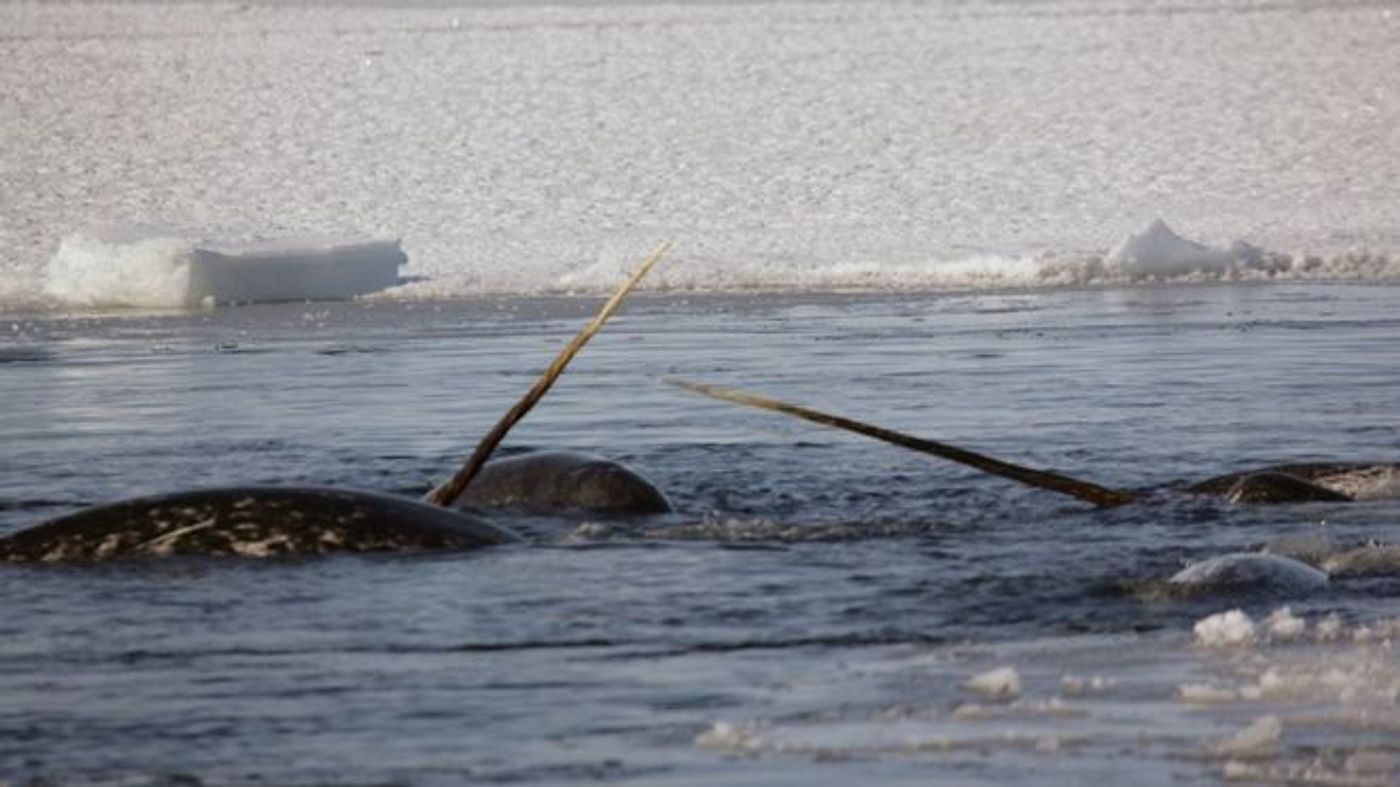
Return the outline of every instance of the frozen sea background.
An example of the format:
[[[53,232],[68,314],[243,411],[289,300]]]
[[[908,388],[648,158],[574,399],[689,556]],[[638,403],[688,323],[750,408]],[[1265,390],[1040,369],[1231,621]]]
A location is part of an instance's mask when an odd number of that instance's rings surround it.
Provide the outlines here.
[[[1400,11],[1387,4],[1208,2],[948,3],[621,5],[495,8],[162,4],[0,4],[2,196],[0,303],[40,301],[43,265],[64,235],[92,224],[155,224],[222,237],[353,230],[402,237],[419,283],[402,297],[606,290],[638,249],[675,235],[684,246],[654,285],[692,289],[909,289],[1066,284],[1092,277],[1088,261],[1157,215],[1187,235],[1219,245],[1241,237],[1262,247],[1328,262],[1307,276],[1397,277],[1399,238],[1394,205],[1400,174],[1400,100],[1391,75],[1400,70]]]
[[[427,784],[606,781],[658,784],[1039,783],[1393,783],[1400,726],[1396,573],[1340,579],[1316,594],[1153,599],[1132,590],[1197,558],[1297,539],[1400,542],[1400,500],[1251,509],[1171,496],[1105,513],[846,435],[702,400],[658,384],[667,374],[741,386],[1115,486],[1154,488],[1275,461],[1383,459],[1400,456],[1400,221],[1399,11],[1369,3],[1047,3],[507,6],[0,4],[0,533],[92,503],[149,492],[247,482],[342,484],[418,495],[449,471],[597,305],[568,293],[605,291],[660,238],[678,237],[678,250],[506,445],[593,450],[637,465],[669,492],[680,513],[648,522],[512,519],[529,544],[470,554],[0,570],[0,780],[68,784]],[[44,265],[61,239],[82,226],[136,222],[229,238],[356,230],[403,237],[415,283],[370,300],[175,312],[71,312],[43,296]],[[1316,262],[1281,271],[1152,283],[1107,277],[1095,261],[1126,233],[1159,214],[1186,234],[1221,246],[1237,238]],[[1300,637],[1260,624],[1254,643],[1225,647],[1192,634],[1203,617],[1237,608],[1259,621],[1286,605],[1307,624]],[[1008,665],[1021,677],[1019,699],[991,700],[965,688],[968,678]]]

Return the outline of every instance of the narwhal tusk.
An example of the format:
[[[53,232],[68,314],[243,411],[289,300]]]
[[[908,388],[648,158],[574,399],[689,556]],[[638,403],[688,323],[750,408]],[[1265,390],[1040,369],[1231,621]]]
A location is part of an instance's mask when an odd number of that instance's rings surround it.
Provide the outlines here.
[[[652,252],[635,272],[613,294],[593,318],[560,352],[543,374],[526,394],[501,418],[478,444],[472,455],[454,475],[434,489],[425,497],[426,501],[441,506],[449,506],[460,497],[506,435],[539,401],[548,391],[574,357],[618,309],[627,296],[671,248],[672,243],[668,240]]]
[[[892,430],[747,392],[715,385],[687,381],[675,378],[666,378],[668,384],[718,399],[782,413],[815,423],[849,431],[913,450],[968,465],[988,473],[1077,498],[1101,507],[1112,507],[1137,500],[1139,496],[1135,493],[1111,489],[1051,472],[1024,467],[944,443],[912,436]]]

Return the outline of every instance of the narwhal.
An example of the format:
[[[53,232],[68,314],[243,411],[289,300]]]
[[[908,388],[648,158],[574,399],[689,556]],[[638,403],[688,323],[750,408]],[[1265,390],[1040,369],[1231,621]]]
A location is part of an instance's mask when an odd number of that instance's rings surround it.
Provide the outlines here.
[[[736,389],[668,377],[667,384],[717,399],[782,413],[807,421],[852,432],[923,453],[940,457],[1031,486],[1049,490],[1107,508],[1140,501],[1150,496],[1148,491],[1114,489],[1049,471],[1030,468],[942,442],[918,437],[807,407]],[[1187,493],[1221,496],[1234,503],[1277,503],[1323,501],[1352,501],[1357,498],[1345,488],[1358,475],[1374,472],[1400,473],[1400,463],[1376,462],[1285,464],[1218,476],[1184,487]]]
[[[826,426],[837,428],[959,463],[1025,484],[1061,493],[1106,509],[1145,500],[1151,492],[1114,489],[1060,474],[1018,465],[976,452],[737,389],[670,378],[668,384],[717,399],[778,412]],[[1152,583],[1158,592],[1193,593],[1255,589],[1292,593],[1310,592],[1326,586],[1330,577],[1366,570],[1394,571],[1400,564],[1400,547],[1368,547],[1336,554],[1314,565],[1291,556],[1256,552],[1240,552],[1217,556],[1186,567],[1164,583]],[[1222,496],[1233,503],[1250,504],[1325,501],[1351,501],[1357,498],[1347,488],[1360,477],[1380,474],[1389,479],[1400,477],[1400,463],[1346,463],[1285,464],[1218,476],[1187,486],[1185,493]]]
[[[482,494],[465,499],[466,504],[490,508],[512,491],[512,503],[533,502],[542,507],[589,507],[606,503],[609,492],[622,502],[619,507],[669,506],[662,494],[638,475],[605,460],[571,454],[551,454],[487,465],[487,460],[509,431],[543,397],[578,352],[619,308],[623,300],[669,249],[669,243],[657,248],[602,306],[597,314],[562,350],[539,379],[481,441],[459,471],[420,500],[357,489],[318,487],[242,486],[177,492],[94,506],[29,527],[0,540],[0,561],[19,562],[86,561],[190,555],[257,557],[394,550],[471,549],[521,540],[515,533],[456,507],[474,479],[484,479]],[[616,468],[602,487],[578,479],[579,467]]]

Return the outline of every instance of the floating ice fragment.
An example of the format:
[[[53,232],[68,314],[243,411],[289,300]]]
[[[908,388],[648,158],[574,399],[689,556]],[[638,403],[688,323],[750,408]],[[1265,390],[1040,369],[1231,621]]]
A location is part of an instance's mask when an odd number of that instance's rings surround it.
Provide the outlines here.
[[[1381,576],[1391,576],[1400,574],[1400,544],[1369,544],[1350,550],[1340,551],[1327,557],[1322,564],[1329,574],[1340,577]]]
[[[1182,701],[1190,703],[1217,703],[1232,702],[1239,698],[1239,694],[1235,690],[1204,684],[1182,684],[1178,690],[1178,696]]]
[[[765,743],[750,725],[743,725],[721,720],[716,722],[707,730],[696,737],[695,744],[701,748],[745,752],[754,752],[763,748]]]
[[[1255,641],[1255,624],[1243,611],[1236,609],[1206,617],[1196,623],[1193,630],[1198,644],[1207,647],[1224,647],[1247,646]]]
[[[1230,736],[1213,744],[1209,749],[1216,754],[1237,757],[1264,757],[1273,754],[1276,750],[1283,731],[1283,724],[1277,716],[1271,714],[1259,718],[1253,723]]]
[[[1306,622],[1302,619],[1294,616],[1289,607],[1285,606],[1275,610],[1265,620],[1270,635],[1274,640],[1286,641],[1296,639],[1306,631]]]
[[[398,268],[407,260],[398,241],[357,237],[308,236],[256,241],[206,241],[156,227],[86,229],[66,237],[47,265],[45,293],[65,303],[84,306],[188,308],[223,303],[238,303],[346,299],[399,284]]]
[[[1086,677],[1066,674],[1061,681],[1061,694],[1068,696],[1078,696],[1105,691],[1117,686],[1117,680],[1097,675]]]
[[[993,669],[975,676],[967,681],[965,687],[987,699],[999,701],[1012,701],[1021,695],[1021,682],[1018,672],[1010,666]]]
[[[1344,764],[1344,770],[1349,774],[1366,777],[1389,777],[1396,769],[1396,758],[1394,754],[1380,750],[1357,750],[1348,756]]]
[[[1339,616],[1335,613],[1331,613],[1316,624],[1315,631],[1315,635],[1318,640],[1323,642],[1335,640],[1341,637],[1345,626]]]
[[[1241,266],[1252,267],[1262,265],[1266,256],[1262,250],[1242,241],[1237,241],[1228,249],[1219,249],[1184,238],[1175,232],[1159,217],[1138,233],[1132,234],[1111,251],[1105,261],[1108,266],[1135,276],[1169,277],[1198,272],[1219,273]]]

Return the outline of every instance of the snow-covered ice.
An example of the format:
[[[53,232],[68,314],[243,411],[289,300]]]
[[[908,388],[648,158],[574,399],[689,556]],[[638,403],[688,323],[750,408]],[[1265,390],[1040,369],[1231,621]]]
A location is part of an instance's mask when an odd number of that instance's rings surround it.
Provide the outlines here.
[[[154,227],[136,226],[82,230],[65,238],[48,264],[44,293],[66,305],[88,307],[145,307],[174,308],[216,304],[345,299],[382,290],[400,283],[398,270],[407,260],[397,240],[309,236],[250,241],[230,240],[202,241],[180,232]]]
[[[1268,269],[1227,269],[1235,236],[1291,256],[1288,278],[1400,279],[1400,233],[1394,211],[1400,98],[1388,75],[1400,71],[1395,19],[1373,4],[1284,4],[1262,14],[1248,0],[1174,5],[1109,0],[1042,4],[870,3],[523,4],[500,8],[448,8],[442,3],[0,3],[7,63],[0,73],[5,215],[0,224],[0,309],[38,297],[45,261],[65,234],[87,222],[157,222],[227,231],[389,231],[403,239],[415,279],[396,298],[608,290],[615,264],[670,236],[680,240],[673,262],[646,283],[653,288],[708,290],[977,289],[1064,286],[1206,267],[1208,276],[1266,277]],[[1123,255],[1128,271],[1113,271],[1103,255],[1140,221],[1156,216],[1223,248],[1184,240]]]
[[[1136,277],[1170,278],[1195,273],[1208,273],[1219,274],[1236,269],[1265,267],[1267,261],[1264,251],[1243,241],[1237,241],[1227,248],[1217,248],[1182,237],[1159,218],[1154,220],[1141,230],[1128,236],[1107,255],[1106,262],[1109,268]]]

